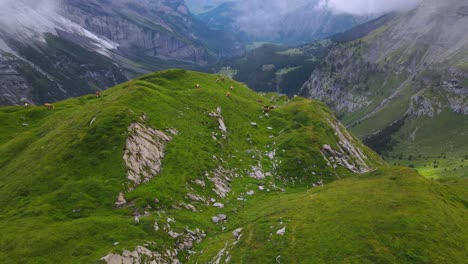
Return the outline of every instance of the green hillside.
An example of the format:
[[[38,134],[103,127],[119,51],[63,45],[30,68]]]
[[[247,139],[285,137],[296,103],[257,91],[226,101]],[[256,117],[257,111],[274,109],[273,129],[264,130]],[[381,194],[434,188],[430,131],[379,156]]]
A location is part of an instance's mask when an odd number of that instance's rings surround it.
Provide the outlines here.
[[[231,230],[242,227],[242,236],[237,245],[231,246],[235,239],[229,232],[206,242],[200,246],[211,249],[197,259],[198,263],[205,263],[226,245],[230,252],[221,259],[231,256],[232,263],[274,263],[276,259],[284,263],[463,263],[467,256],[466,193],[463,201],[453,193],[455,189],[447,184],[433,182],[418,175],[416,171],[404,168],[380,169],[368,174],[335,182],[319,189],[297,190],[287,194],[275,195],[264,195],[246,204],[247,209],[228,225]],[[467,187],[467,180],[460,180],[458,188],[462,190]],[[285,226],[287,232],[282,236],[275,233]]]
[[[144,76],[105,91],[100,98],[90,95],[55,103],[55,109],[11,107],[0,107],[0,263],[94,263],[98,262],[119,263],[130,259],[136,263],[148,263],[152,260],[162,263],[190,262],[205,263],[213,259],[228,241],[233,263],[274,262],[278,255],[287,263],[380,261],[384,262],[457,263],[466,257],[466,194],[462,191],[467,181],[455,180],[442,183],[427,180],[410,170],[388,168],[378,156],[349,134],[323,103],[299,98],[290,99],[276,94],[257,94],[242,84],[229,80],[217,82],[218,76],[180,70],[170,70]],[[275,234],[280,216],[287,225],[286,234],[280,237]],[[232,230],[245,227],[238,245],[232,245]],[[270,225],[274,226],[273,239],[268,243]],[[263,112],[264,105],[275,106],[268,114]],[[324,187],[310,188],[322,180]],[[249,249],[253,247],[259,249],[255,255]]]

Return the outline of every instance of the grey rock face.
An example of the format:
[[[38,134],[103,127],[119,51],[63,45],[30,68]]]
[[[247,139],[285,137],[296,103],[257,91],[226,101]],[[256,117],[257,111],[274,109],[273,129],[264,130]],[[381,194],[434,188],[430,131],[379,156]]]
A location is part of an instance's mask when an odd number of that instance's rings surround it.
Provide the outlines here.
[[[136,3],[133,1],[116,1],[112,4],[96,1],[76,2],[78,1],[66,0],[63,9],[64,15],[84,28],[119,44],[119,48],[127,51],[134,50],[140,50],[144,51],[145,55],[157,57],[179,59],[200,63],[206,63],[208,57],[207,50],[201,45],[193,44],[197,37],[193,36],[190,30],[193,25],[193,21],[185,6],[183,1],[140,1]],[[173,22],[177,20],[177,24]]]
[[[20,13],[11,15],[25,17],[33,14],[39,25],[19,24],[13,32],[10,28],[0,27],[0,105],[17,105],[26,102],[40,104],[96,92],[125,81],[132,77],[152,71],[175,67],[195,68],[217,60],[242,54],[244,50],[242,43],[224,33],[210,30],[208,26],[197,21],[188,10],[183,0],[132,1],[128,0],[105,1],[95,0],[61,0],[59,9],[48,12],[37,12],[27,5],[21,2],[24,7],[15,9]]]
[[[409,94],[411,98],[405,106],[406,113],[417,117],[424,116],[435,116],[445,109],[467,115],[467,89],[468,71],[462,65],[467,62],[468,36],[465,29],[468,24],[468,16],[463,15],[466,8],[466,1],[460,0],[439,1],[428,0],[423,2],[414,10],[394,16],[382,26],[365,37],[352,42],[332,44],[322,66],[316,69],[301,89],[301,95],[323,101],[340,114],[352,113],[362,111],[358,119],[346,124],[352,127],[388,109],[394,101]],[[367,131],[372,133],[377,131]]]
[[[172,138],[161,131],[155,130],[145,125],[146,117],[144,116],[140,122],[132,123],[128,129],[130,135],[127,139],[125,152],[123,158],[126,164],[128,170],[127,173],[127,178],[136,186],[151,179],[151,178],[160,173],[161,169],[162,160],[164,157],[164,152],[167,144]]]
[[[335,134],[339,139],[338,145],[338,149],[334,150],[330,145],[324,145],[321,152],[328,165],[334,167],[341,166],[346,168],[352,172],[360,174],[365,173],[371,171],[371,167],[368,163],[368,158],[363,152],[361,148],[353,144],[353,139],[352,137],[341,124],[335,121],[328,120],[329,124],[335,129]]]
[[[17,71],[17,65],[23,63],[18,59],[11,56],[3,56],[0,50],[0,105],[5,105],[27,103],[25,102],[32,103],[31,89],[25,78]]]

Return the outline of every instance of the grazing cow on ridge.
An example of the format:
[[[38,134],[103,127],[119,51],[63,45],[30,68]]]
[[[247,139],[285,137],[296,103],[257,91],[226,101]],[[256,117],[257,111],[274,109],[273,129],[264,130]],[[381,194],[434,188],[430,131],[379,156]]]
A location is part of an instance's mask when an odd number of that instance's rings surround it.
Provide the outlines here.
[[[49,109],[53,109],[56,107],[54,105],[49,103],[45,103],[44,106],[45,108]]]

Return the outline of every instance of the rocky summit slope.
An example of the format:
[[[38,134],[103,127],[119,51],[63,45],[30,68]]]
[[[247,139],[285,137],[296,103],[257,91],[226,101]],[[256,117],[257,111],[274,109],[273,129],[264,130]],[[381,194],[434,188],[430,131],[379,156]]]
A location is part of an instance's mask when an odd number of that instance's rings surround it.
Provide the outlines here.
[[[152,71],[170,67],[195,68],[224,58],[242,54],[244,45],[226,33],[209,29],[206,25],[194,18],[182,0],[134,1],[123,0],[113,1],[100,1],[90,0],[82,1],[68,0],[52,1],[42,0],[35,2],[21,0],[16,2],[8,1],[0,12],[0,91],[0,105],[22,104],[26,102],[39,104],[63,99],[88,93],[110,87],[136,76]]]
[[[403,157],[405,165],[414,165],[448,169],[452,172],[458,170],[457,174],[465,172],[461,163],[468,147],[465,132],[468,128],[468,35],[466,31],[468,17],[465,11],[468,5],[465,1],[460,0],[440,1],[426,0],[413,10],[406,13],[388,16],[359,27],[344,34],[337,35],[321,66],[314,70],[308,81],[303,85],[300,95],[324,101],[337,113],[345,124],[361,138],[368,138],[367,142],[376,150],[390,158]],[[444,156],[450,156],[449,166],[440,166],[431,163],[434,159],[438,160]],[[439,170],[435,174],[440,176],[449,172]],[[411,160],[410,156],[422,158],[417,161]]]
[[[299,97],[291,99],[275,94],[257,94],[242,84],[216,76],[180,70],[171,70],[143,76],[105,91],[99,97],[89,95],[56,103],[53,109],[38,107],[0,107],[0,263],[236,263],[387,262],[410,263],[418,262],[461,263],[466,257],[466,191],[466,180],[438,182],[425,179],[413,170],[387,167],[381,159],[347,131],[324,104]]]

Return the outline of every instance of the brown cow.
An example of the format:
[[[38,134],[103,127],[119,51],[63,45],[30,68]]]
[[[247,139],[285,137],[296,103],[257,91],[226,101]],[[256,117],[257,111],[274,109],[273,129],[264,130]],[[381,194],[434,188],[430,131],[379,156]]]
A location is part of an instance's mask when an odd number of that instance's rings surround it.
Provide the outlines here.
[[[230,89],[232,92],[234,89],[234,88],[231,84]]]
[[[44,106],[45,108],[49,109],[53,109],[56,107],[54,105],[49,103],[45,103]]]
[[[263,108],[264,113],[268,113],[275,109],[275,107],[273,106],[264,105]]]
[[[201,87],[200,84],[196,84],[195,86],[197,89]]]
[[[226,97],[230,97],[231,95],[230,91],[229,93],[228,91],[226,94]]]
[[[101,97],[101,92],[100,91],[96,91],[96,93],[95,94],[97,98]]]

